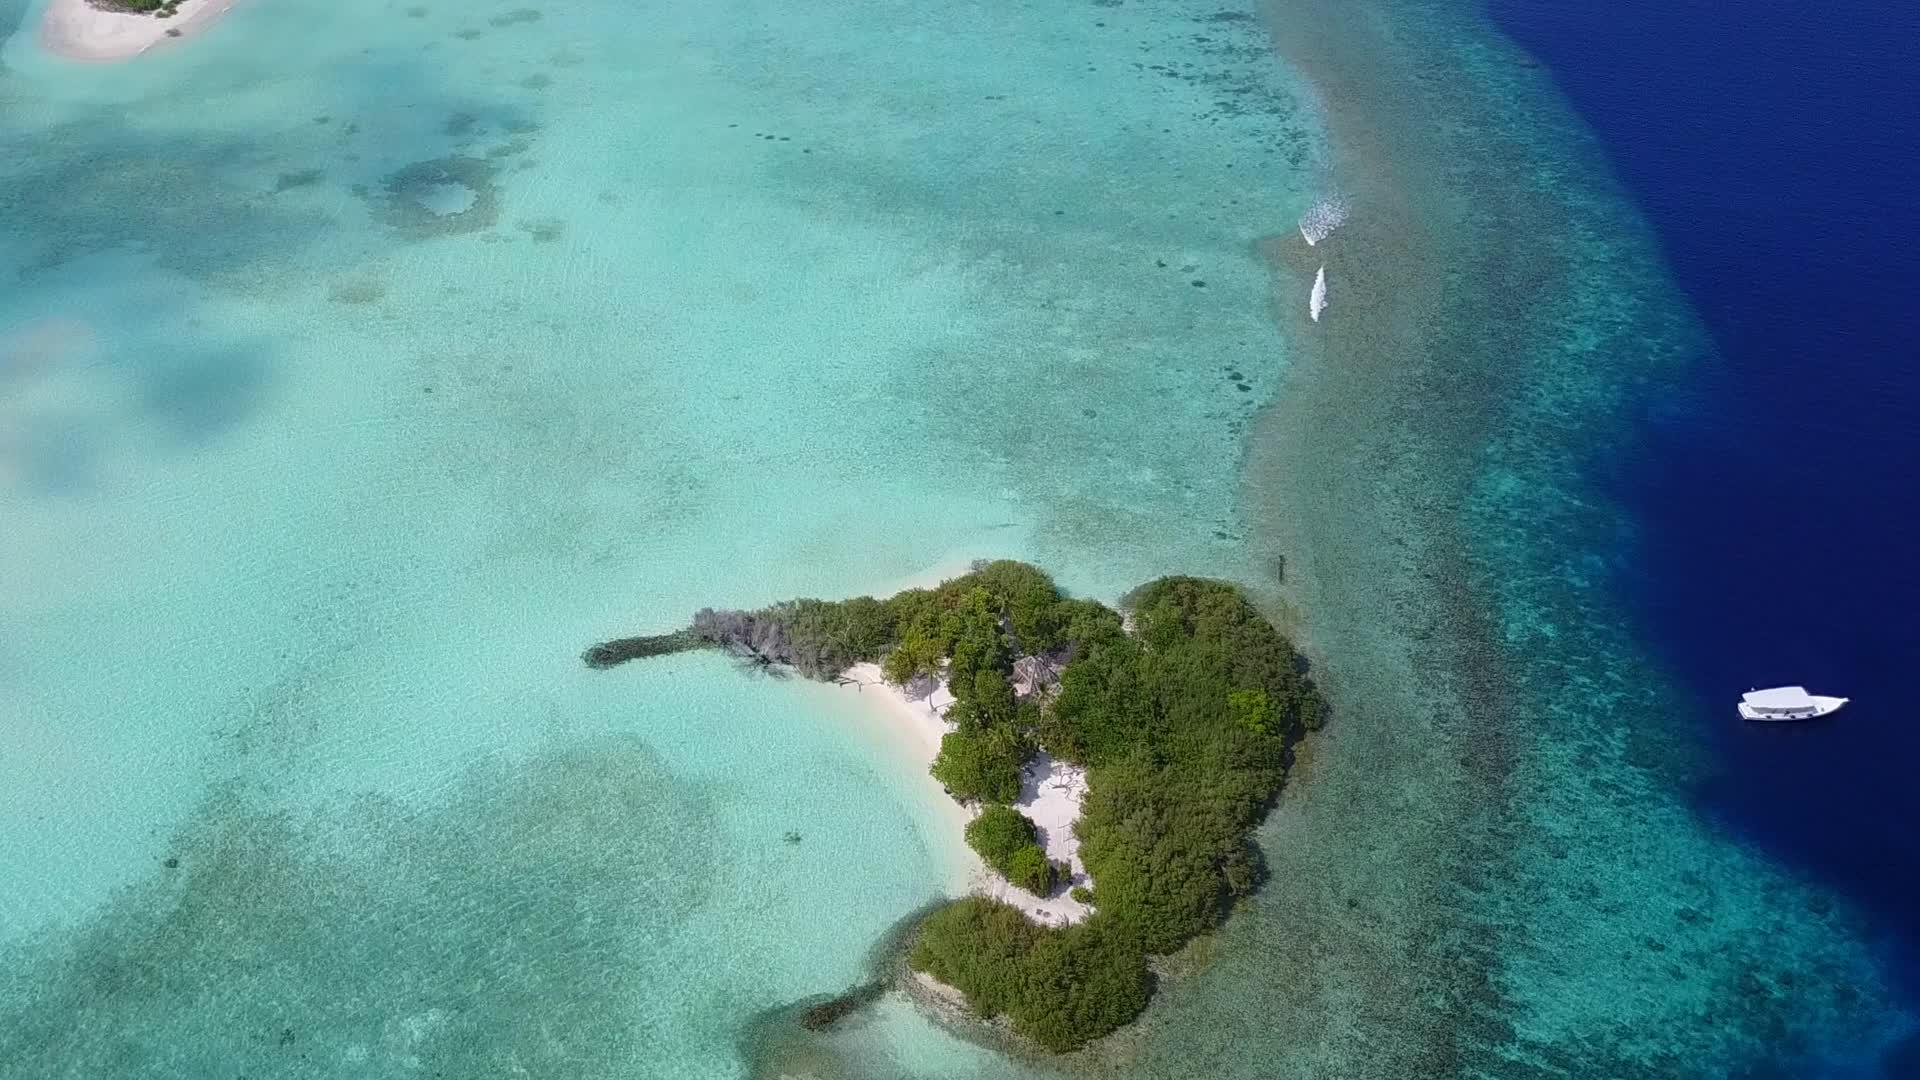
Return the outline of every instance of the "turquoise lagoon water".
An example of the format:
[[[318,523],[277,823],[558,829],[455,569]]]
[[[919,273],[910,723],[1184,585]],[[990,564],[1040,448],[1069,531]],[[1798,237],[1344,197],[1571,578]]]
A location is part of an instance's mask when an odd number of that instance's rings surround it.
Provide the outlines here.
[[[1799,1076],[1896,1030],[1848,912],[1696,820],[1677,794],[1697,759],[1657,721],[1659,676],[1612,616],[1604,585],[1632,529],[1582,487],[1581,454],[1611,437],[1621,404],[1684,364],[1695,334],[1637,223],[1548,85],[1462,5],[1278,0],[1265,10],[1208,4],[587,3],[556,9],[259,0],[189,44],[113,69],[56,63],[18,34],[0,52],[0,725],[0,1076],[739,1076],[754,1069],[854,1076],[999,1076],[1036,1069],[951,1037],[896,1000],[829,1038],[798,1037],[780,1009],[861,979],[872,944],[953,877],[945,818],[857,698],[689,656],[594,674],[576,656],[593,639],[672,626],[696,606],[875,590],[987,553],[1041,561],[1074,590],[1103,598],[1171,569],[1240,579],[1304,633],[1339,708],[1262,836],[1273,881],[1132,1032],[1058,1069],[1122,1076]],[[1324,193],[1346,193],[1353,220],[1311,252],[1291,225]],[[1335,306],[1319,326],[1303,320],[1306,282],[1324,261]]]
[[[676,625],[699,606],[882,589],[980,554],[1029,557],[1096,597],[1174,569],[1249,576],[1235,484],[1247,425],[1285,370],[1255,239],[1298,216],[1317,151],[1255,24],[1213,25],[1182,11],[920,10],[897,4],[574,5],[564,9],[268,2],[245,5],[205,36],[118,68],[63,64],[36,51],[32,8],[0,57],[0,431],[0,721],[0,1076],[352,1075],[740,1076],[757,1016],[862,978],[868,950],[893,922],[947,887],[953,846],[926,788],[845,692],[753,679],[708,656],[593,674],[577,658],[594,639]],[[854,1038],[877,1040],[862,1056],[970,1070],[992,1062],[894,1002]]]

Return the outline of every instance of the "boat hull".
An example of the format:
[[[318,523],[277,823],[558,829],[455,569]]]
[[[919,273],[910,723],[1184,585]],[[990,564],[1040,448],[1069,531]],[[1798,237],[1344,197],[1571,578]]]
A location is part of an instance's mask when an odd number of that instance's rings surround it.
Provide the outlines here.
[[[1846,705],[1849,699],[1845,698],[1812,695],[1813,704],[1810,708],[1788,712],[1761,712],[1742,702],[1737,707],[1741,716],[1746,720],[1760,722],[1790,722],[1817,718],[1830,715]]]

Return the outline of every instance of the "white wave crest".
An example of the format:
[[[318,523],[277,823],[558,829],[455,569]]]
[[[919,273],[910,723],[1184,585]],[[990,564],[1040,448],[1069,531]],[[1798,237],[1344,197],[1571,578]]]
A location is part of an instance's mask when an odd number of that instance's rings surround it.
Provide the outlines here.
[[[1309,297],[1309,313],[1312,321],[1318,322],[1328,305],[1326,271],[1324,265],[1318,269]]]
[[[1299,222],[1299,231],[1309,246],[1314,246],[1329,236],[1347,220],[1349,210],[1345,198],[1337,195],[1323,198],[1303,214]]]

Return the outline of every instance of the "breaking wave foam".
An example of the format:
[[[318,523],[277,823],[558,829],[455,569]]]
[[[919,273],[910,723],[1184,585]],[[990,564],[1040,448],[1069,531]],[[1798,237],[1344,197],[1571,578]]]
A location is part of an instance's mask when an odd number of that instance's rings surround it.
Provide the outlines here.
[[[1316,245],[1330,235],[1346,221],[1349,210],[1345,198],[1337,195],[1323,198],[1303,214],[1299,222],[1299,231],[1309,246]]]

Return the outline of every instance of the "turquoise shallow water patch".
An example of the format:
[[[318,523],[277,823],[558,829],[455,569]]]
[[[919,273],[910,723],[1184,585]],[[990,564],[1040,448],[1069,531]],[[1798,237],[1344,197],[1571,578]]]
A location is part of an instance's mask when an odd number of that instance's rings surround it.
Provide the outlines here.
[[[445,805],[422,811],[367,797],[312,816],[249,808],[243,794],[215,798],[165,859],[165,872],[119,897],[93,924],[23,970],[54,973],[54,979],[9,993],[3,1055],[19,1076],[106,1075],[131,1066],[146,1074],[336,1075],[343,1069],[388,1075],[432,1061],[439,1068],[497,1069],[502,1059],[590,1075],[632,1058],[660,1022],[645,1020],[644,974],[665,964],[675,933],[724,883],[701,794],[674,779],[640,741],[623,740],[465,772]]]
[[[1253,241],[1296,215],[1315,142],[1254,32],[1168,9],[1007,8],[989,19],[874,2],[810,14],[759,4],[490,8],[245,4],[206,35],[114,69],[64,64],[36,53],[29,28],[0,51],[0,419],[0,717],[12,740],[0,767],[0,948],[6,948],[0,1076],[195,1074],[221,1062],[284,1075],[538,1068],[550,1075],[739,1076],[741,1031],[763,1011],[853,982],[874,938],[951,878],[925,789],[824,690],[762,682],[704,656],[597,674],[577,659],[592,640],[674,626],[699,606],[876,590],[974,555],[1021,556],[1056,568],[1070,588],[1108,598],[1158,572],[1247,573],[1233,481],[1245,425],[1285,367]],[[861,1032],[910,1066],[986,1061],[893,1004]]]
[[[335,1075],[344,1067],[397,1076],[418,1067],[494,1069],[515,1061],[557,1075],[734,1075],[738,1018],[811,994],[836,991],[861,976],[868,947],[902,914],[937,894],[948,876],[935,825],[888,749],[848,722],[856,707],[813,688],[768,683],[714,657],[688,657],[634,677],[578,675],[574,691],[490,709],[455,735],[429,728],[340,732],[304,746],[301,759],[332,774],[327,791],[270,786],[271,766],[214,786],[132,882],[97,911],[10,940],[0,1006],[10,1076],[198,1074],[217,1065],[289,1075]]]

